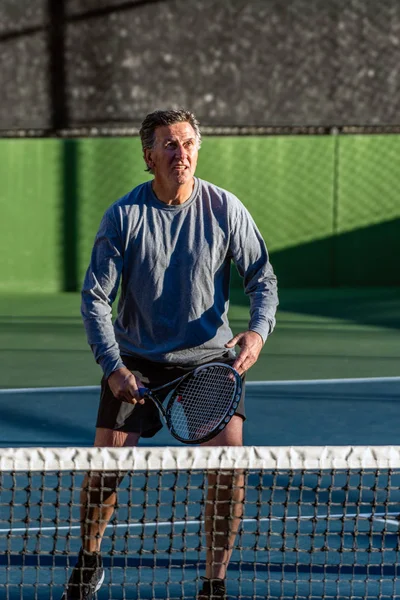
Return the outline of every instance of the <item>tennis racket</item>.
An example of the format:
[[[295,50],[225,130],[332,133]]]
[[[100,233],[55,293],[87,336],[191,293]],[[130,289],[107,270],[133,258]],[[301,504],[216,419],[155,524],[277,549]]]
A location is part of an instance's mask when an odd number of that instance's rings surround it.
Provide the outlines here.
[[[227,364],[214,362],[198,367],[193,371],[167,384],[153,389],[145,388],[138,388],[141,398],[148,398],[154,402],[171,434],[178,440],[187,444],[198,444],[213,438],[226,427],[237,409],[241,397],[242,387],[242,380],[237,371]],[[162,403],[157,396],[157,392],[172,388]]]

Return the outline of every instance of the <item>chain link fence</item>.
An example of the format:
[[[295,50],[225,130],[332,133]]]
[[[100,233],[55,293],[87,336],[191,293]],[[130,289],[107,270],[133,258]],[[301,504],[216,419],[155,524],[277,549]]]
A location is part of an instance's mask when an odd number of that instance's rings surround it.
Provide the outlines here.
[[[395,260],[400,248],[400,202],[399,198],[400,90],[400,5],[397,0],[287,0],[195,0],[34,0],[4,0],[0,7],[0,85],[4,94],[0,113],[0,200],[3,216],[1,241],[2,289],[79,289],[99,220],[107,206],[146,178],[137,131],[144,116],[155,108],[184,106],[194,111],[202,124],[204,137],[197,174],[235,193],[248,207],[266,239],[281,286],[399,285],[400,277]]]

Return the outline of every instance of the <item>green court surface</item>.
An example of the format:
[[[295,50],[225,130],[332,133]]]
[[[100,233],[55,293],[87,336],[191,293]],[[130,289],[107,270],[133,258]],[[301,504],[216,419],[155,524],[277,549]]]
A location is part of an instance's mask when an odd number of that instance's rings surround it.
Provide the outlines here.
[[[276,330],[265,345],[259,360],[248,374],[248,380],[284,381],[289,380],[331,379],[398,376],[400,361],[400,287],[384,288],[281,290]],[[0,347],[1,355],[0,388],[12,388],[98,385],[101,373],[88,347],[80,315],[80,295],[75,293],[33,294],[4,294],[0,295]],[[230,320],[234,332],[246,329],[248,320],[247,301],[240,290],[232,289]]]

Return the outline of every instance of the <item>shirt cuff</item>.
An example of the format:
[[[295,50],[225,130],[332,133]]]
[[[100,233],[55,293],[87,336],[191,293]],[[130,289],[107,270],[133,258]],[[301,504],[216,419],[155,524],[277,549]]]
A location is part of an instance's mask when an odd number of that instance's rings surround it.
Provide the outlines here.
[[[106,356],[101,356],[98,362],[102,369],[106,380],[112,373],[118,369],[126,367],[120,356],[118,358]]]

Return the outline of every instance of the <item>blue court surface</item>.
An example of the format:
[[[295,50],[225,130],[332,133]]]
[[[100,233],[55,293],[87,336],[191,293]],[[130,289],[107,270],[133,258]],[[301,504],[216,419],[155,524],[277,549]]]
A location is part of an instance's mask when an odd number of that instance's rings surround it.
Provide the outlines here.
[[[244,429],[245,444],[266,446],[285,445],[395,445],[399,443],[400,403],[400,377],[388,378],[267,382],[247,382],[246,387],[246,410],[247,418]],[[0,447],[22,446],[91,446],[93,442],[99,395],[99,387],[10,389],[0,390]],[[165,428],[153,438],[144,440],[144,445],[180,445]]]
[[[400,599],[399,566],[399,529],[396,517],[400,510],[400,472],[266,472],[250,472],[246,486],[245,514],[229,567],[228,590],[231,598],[308,599]],[[124,479],[119,496],[120,507],[108,528],[102,548],[106,570],[105,582],[97,596],[98,600],[194,598],[205,564],[204,523],[201,517],[205,474],[196,472],[189,476],[173,473],[153,474],[146,480],[140,472]],[[246,445],[389,445],[398,443],[400,377],[362,380],[249,383],[246,389]],[[49,474],[43,482],[40,474],[30,475],[3,473],[0,500],[0,598],[7,600],[32,599],[42,600],[59,599],[64,585],[79,549],[79,491],[83,474]],[[0,391],[1,446],[91,446],[98,399],[98,387]],[[179,445],[164,430],[143,445]]]

